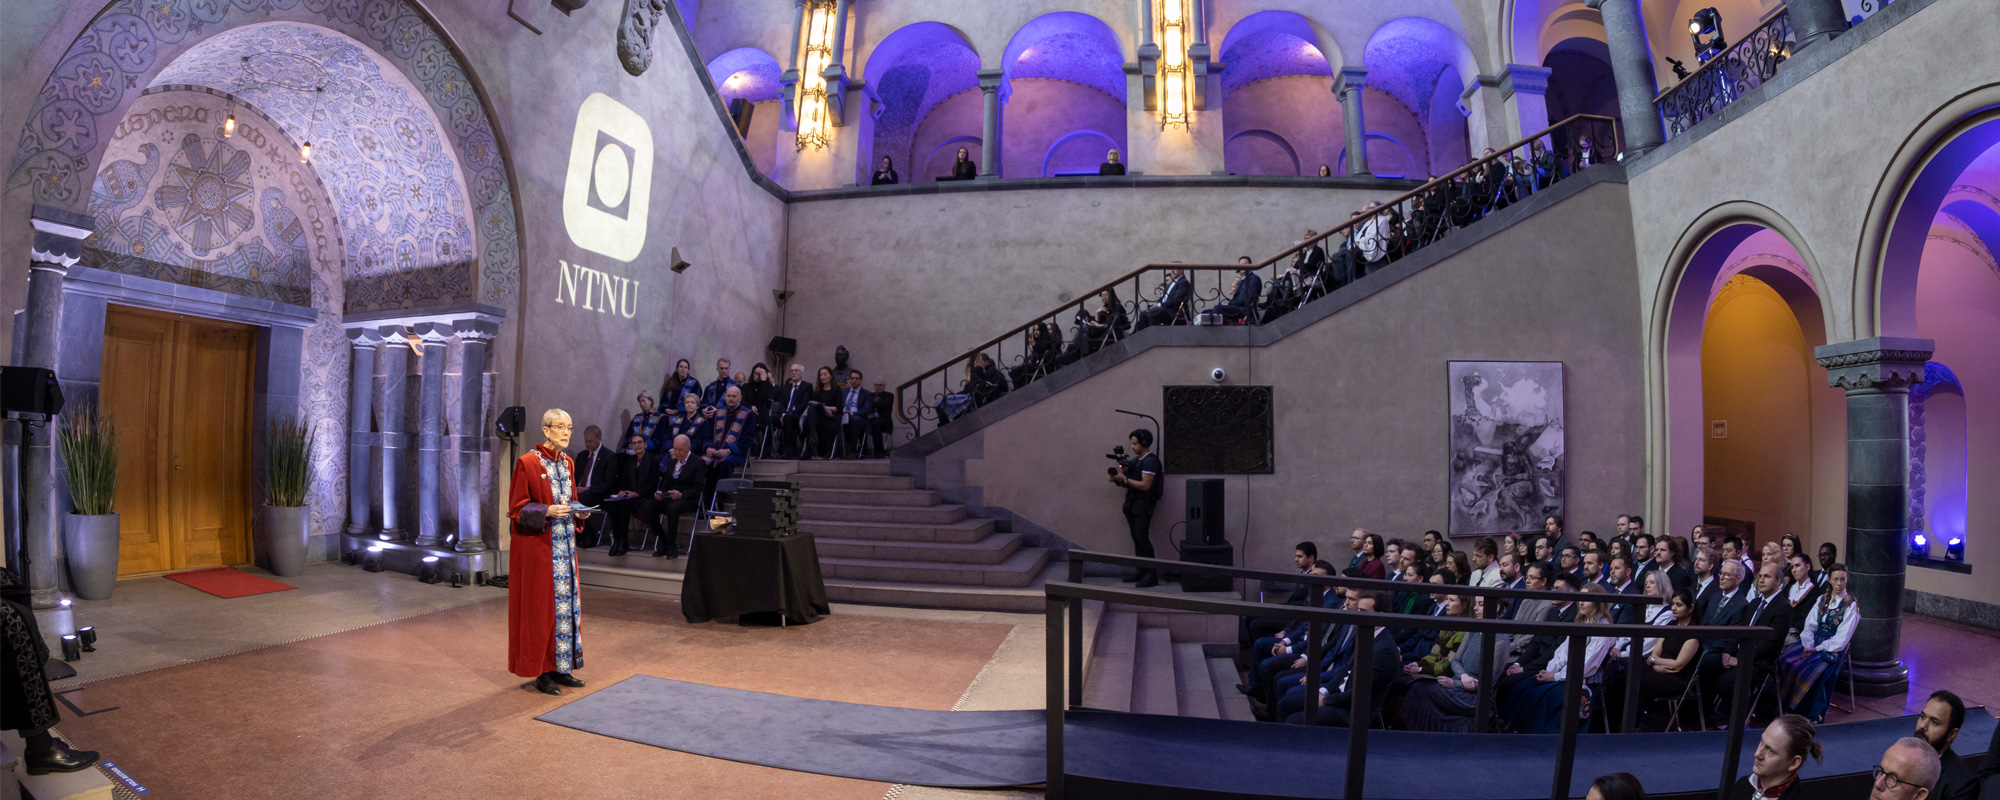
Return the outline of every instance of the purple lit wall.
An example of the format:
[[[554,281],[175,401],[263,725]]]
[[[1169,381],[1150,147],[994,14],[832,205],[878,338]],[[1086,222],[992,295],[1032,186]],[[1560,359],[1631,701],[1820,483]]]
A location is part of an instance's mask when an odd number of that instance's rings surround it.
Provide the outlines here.
[[[1002,132],[1002,174],[1007,177],[1048,176],[1083,172],[1094,173],[1110,148],[1126,149],[1125,75],[1119,41],[1109,26],[1094,16],[1073,12],[1056,12],[1036,18],[1017,31],[1005,49],[1002,66],[1006,73],[1001,92],[1005,105]]]
[[[1465,163],[1466,122],[1453,106],[1469,69],[1475,68],[1468,48],[1450,29],[1435,21],[1417,17],[1403,17],[1383,24],[1371,37],[1363,53],[1370,88],[1381,90],[1413,113],[1425,135],[1422,141],[1399,139],[1398,143],[1412,152],[1416,162],[1405,169],[1405,176],[1418,177],[1440,174]],[[1386,174],[1374,159],[1375,147],[1370,147],[1370,166],[1379,174]],[[1449,94],[1451,102],[1439,102],[1439,94]],[[1369,128],[1373,133],[1378,127],[1371,115]],[[1431,147],[1431,139],[1441,139],[1439,146]]]
[[[726,52],[710,61],[706,67],[726,107],[734,99],[743,98],[753,103],[780,99],[782,88],[780,84],[781,67],[773,56],[756,47],[741,47]]]
[[[1316,36],[1309,22],[1297,13],[1267,10],[1250,16],[1236,24],[1224,38],[1221,50],[1225,170],[1236,175],[1315,175],[1322,164],[1332,167],[1339,159],[1344,133],[1339,103],[1331,92],[1332,68],[1315,42]]]
[[[1609,64],[1608,48],[1602,40],[1578,37],[1561,41],[1540,63],[1551,71],[1548,90],[1545,96],[1548,118],[1552,124],[1577,114],[1591,114],[1616,118],[1618,113],[1616,90]]]
[[[911,170],[912,164],[922,164],[939,142],[957,137],[972,137],[973,157],[977,159],[982,119],[977,81],[980,59],[957,31],[941,23],[925,22],[902,27],[869,52],[864,69],[867,96],[878,106],[869,153],[859,166],[863,183],[884,156],[891,157],[904,182],[926,182],[941,174],[930,169]],[[929,118],[943,104],[961,105],[967,101],[958,95],[966,92],[974,109],[969,118],[962,112],[950,114],[933,123]]]

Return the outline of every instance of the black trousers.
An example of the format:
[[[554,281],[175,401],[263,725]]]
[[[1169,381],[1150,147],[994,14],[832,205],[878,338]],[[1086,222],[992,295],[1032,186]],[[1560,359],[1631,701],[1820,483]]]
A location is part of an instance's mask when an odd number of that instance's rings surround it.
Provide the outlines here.
[[[831,458],[836,451],[836,444],[840,429],[840,421],[838,416],[828,416],[823,413],[813,413],[808,417],[812,438],[812,458]]]
[[[1143,558],[1153,558],[1155,553],[1150,537],[1150,528],[1157,501],[1149,496],[1140,498],[1129,498],[1125,501],[1123,512],[1128,522],[1129,533],[1133,541],[1135,556]]]
[[[674,554],[679,552],[678,541],[679,523],[682,516],[693,513],[697,510],[697,498],[684,494],[679,500],[647,500],[649,530],[657,536],[654,552],[658,554]]]
[[[609,514],[607,508],[607,514],[592,515],[581,527],[578,547],[591,548],[601,544],[602,534],[605,528]],[[576,499],[579,504],[591,506],[600,506],[607,495],[591,490],[586,489],[576,493]]]
[[[778,429],[775,444],[777,451],[773,457],[780,458],[796,458],[804,449],[809,432],[801,428],[801,415],[782,415],[777,418]]]
[[[870,421],[868,428],[868,437],[874,453],[877,457],[886,457],[885,437],[892,432],[892,421],[889,414],[894,412],[882,412],[882,416]]]

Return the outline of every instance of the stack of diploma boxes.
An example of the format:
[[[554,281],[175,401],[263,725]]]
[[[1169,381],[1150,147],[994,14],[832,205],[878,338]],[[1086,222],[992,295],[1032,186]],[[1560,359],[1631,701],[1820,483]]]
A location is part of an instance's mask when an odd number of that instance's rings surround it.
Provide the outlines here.
[[[734,495],[734,534],[768,538],[788,537],[796,533],[798,516],[798,485],[781,481],[756,481],[752,488],[740,490]]]

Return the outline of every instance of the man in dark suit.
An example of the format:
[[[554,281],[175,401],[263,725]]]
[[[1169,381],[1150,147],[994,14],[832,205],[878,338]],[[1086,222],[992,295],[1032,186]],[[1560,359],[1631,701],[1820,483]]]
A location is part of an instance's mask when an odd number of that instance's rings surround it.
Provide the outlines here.
[[[1723,670],[1710,685],[1710,690],[1719,694],[1726,687],[1733,687],[1738,675],[1742,673],[1754,689],[1775,666],[1778,654],[1782,647],[1782,640],[1747,640],[1734,641],[1726,652],[1722,653],[1719,660]],[[1789,628],[1792,609],[1782,590],[1783,584],[1781,565],[1773,561],[1760,566],[1756,577],[1755,592],[1750,598],[1741,624],[1753,627],[1774,628],[1781,632]],[[1777,692],[1766,694],[1775,702]],[[1755,708],[1749,710],[1752,716],[1757,716]]]
[[[1229,300],[1222,304],[1215,306],[1213,310],[1220,314],[1225,322],[1245,321],[1256,305],[1262,291],[1262,279],[1252,270],[1250,256],[1241,256],[1238,263],[1244,266],[1238,270],[1236,282]]]
[[[863,375],[859,369],[850,369],[845,387],[841,391],[841,420],[842,436],[846,443],[846,456],[851,459],[860,458],[862,442],[871,425],[870,418],[874,414],[873,394],[862,388]]]
[[[650,533],[660,534],[657,515],[644,513],[658,479],[657,456],[648,450],[648,438],[634,431],[628,439],[628,450],[620,455],[616,481],[610,494],[604,499],[609,537],[609,556],[622,556],[628,551],[628,534],[631,517],[636,512],[645,516]]]
[[[788,380],[774,398],[773,412],[781,438],[771,443],[777,448],[779,457],[797,457],[804,445],[804,437],[801,427],[812,395],[813,385],[805,380],[803,366],[795,363],[790,366]]]
[[[1385,628],[1376,628],[1373,636],[1370,669],[1370,714],[1381,711],[1396,676],[1402,672],[1403,661],[1392,632]],[[1336,681],[1321,685],[1317,724],[1324,726],[1349,727],[1352,721],[1353,697],[1356,682],[1346,673],[1351,667],[1351,658]],[[1373,611],[1376,603],[1382,602],[1384,592],[1363,590],[1354,594],[1353,611]],[[1286,718],[1288,722],[1303,724],[1305,715],[1302,710]],[[1369,720],[1362,720],[1364,726]]]
[[[1191,283],[1185,274],[1185,270],[1175,269],[1169,272],[1168,280],[1159,303],[1138,313],[1138,319],[1133,329],[1134,334],[1152,325],[1172,325],[1181,320],[1192,292]]]
[[[647,515],[649,526],[657,526],[664,515],[664,529],[653,528],[659,539],[653,553],[655,557],[678,558],[678,525],[681,517],[696,510],[706,478],[706,467],[702,459],[694,457],[688,436],[675,436],[671,450],[658,466],[656,485]]]
[[[1950,691],[1939,690],[1932,693],[1917,720],[1914,735],[1926,741],[1939,754],[1941,770],[1937,781],[1929,796],[1934,800],[1978,800],[1981,790],[1981,779],[1952,749],[1964,721],[1966,710],[1962,699]],[[1990,766],[2000,755],[1988,750],[1985,763]]]
[[[1633,560],[1631,556],[1622,553],[1612,557],[1608,572],[1609,576],[1603,584],[1608,591],[1613,594],[1635,595],[1643,593],[1643,587],[1636,581]],[[1616,603],[1611,607],[1611,621],[1616,624],[1638,624],[1642,614],[1637,604],[1625,603]]]
[[[584,445],[574,456],[575,471],[573,477],[577,501],[588,506],[597,506],[613,492],[618,476],[618,459],[611,450],[603,446],[601,429],[594,424],[583,429]],[[585,522],[578,547],[588,548],[598,546],[606,515],[592,515],[592,519]]]
[[[895,400],[893,394],[887,391],[885,380],[878,377],[873,381],[872,405],[873,409],[869,421],[868,434],[873,452],[879,457],[886,457],[885,439],[891,433],[894,419]]]
[[[1744,574],[1741,562],[1724,561],[1705,601],[1698,601],[1696,611],[1698,623],[1703,626],[1741,626],[1749,606],[1738,590]],[[1725,639],[1708,639],[1703,641],[1698,670],[1703,681],[1708,684],[1722,669],[1721,655],[1732,651],[1733,641]]]
[[[1562,646],[1567,637],[1560,635],[1541,635],[1533,637],[1515,648],[1516,663],[1507,667],[1504,676],[1498,679],[1495,685],[1498,696],[1504,696],[1516,685],[1524,680],[1532,679],[1546,668],[1558,648]],[[1562,600],[1559,604],[1553,602],[1539,621],[1573,623],[1577,613],[1576,603]],[[1554,590],[1576,592],[1581,589],[1580,579],[1573,573],[1557,572]],[[1543,569],[1545,565],[1537,565],[1531,569]]]

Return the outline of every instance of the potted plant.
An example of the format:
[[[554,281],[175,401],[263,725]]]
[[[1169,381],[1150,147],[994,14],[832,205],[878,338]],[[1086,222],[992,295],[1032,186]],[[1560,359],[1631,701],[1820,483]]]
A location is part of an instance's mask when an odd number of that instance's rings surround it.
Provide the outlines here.
[[[309,517],[306,501],[309,481],[311,452],[316,436],[316,429],[295,417],[272,422],[267,442],[267,478],[266,541],[270,570],[278,576],[295,576],[301,574],[306,563],[309,532]]]
[[[79,597],[92,600],[110,599],[117,576],[119,557],[119,516],[111,511],[116,488],[118,457],[111,422],[91,404],[81,404],[63,418],[58,434],[61,456],[68,475],[67,486],[74,510],[64,521],[64,543],[72,589]]]

